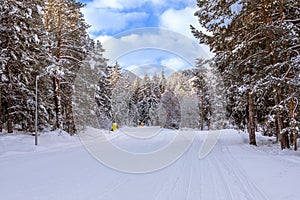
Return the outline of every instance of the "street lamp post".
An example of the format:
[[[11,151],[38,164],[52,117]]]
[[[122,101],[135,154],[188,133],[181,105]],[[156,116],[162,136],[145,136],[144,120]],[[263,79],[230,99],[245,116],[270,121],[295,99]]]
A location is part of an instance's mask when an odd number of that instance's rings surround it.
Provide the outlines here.
[[[48,74],[48,72],[45,72],[41,74],[37,76],[36,75],[35,86],[35,145],[38,145],[38,130],[37,132],[38,126],[38,80],[42,77]]]
[[[47,71],[41,74],[36,76],[35,85],[35,145],[38,145],[38,130],[37,132],[38,126],[38,81],[40,78],[49,74],[51,74],[51,71],[57,72],[59,70],[59,66],[53,64],[48,67],[47,66]]]
[[[37,100],[38,94],[38,82],[39,76],[36,76],[35,89],[35,145],[39,144],[38,143],[38,137],[37,128],[38,112],[38,98]]]

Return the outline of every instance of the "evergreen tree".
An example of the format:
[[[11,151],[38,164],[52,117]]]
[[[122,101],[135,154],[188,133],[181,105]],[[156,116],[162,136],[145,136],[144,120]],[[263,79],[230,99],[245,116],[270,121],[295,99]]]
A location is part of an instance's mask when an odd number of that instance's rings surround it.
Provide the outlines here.
[[[80,10],[84,5],[74,0],[47,0],[44,12],[44,17],[45,23],[49,36],[52,41],[51,46],[51,54],[55,57],[60,69],[53,72],[53,88],[54,100],[56,115],[56,128],[62,128],[71,134],[76,132],[75,128],[72,104],[73,85],[75,80],[76,74],[81,66],[83,61],[87,55],[90,42],[86,31],[89,26],[84,22],[83,15]],[[64,84],[60,85],[62,80]]]
[[[130,125],[137,126],[139,123],[139,117],[138,102],[140,101],[139,96],[140,87],[141,83],[140,82],[140,78],[138,77],[137,76],[133,83],[132,90],[132,94],[129,101],[129,117],[132,121]]]
[[[109,78],[108,76],[109,83],[111,86],[112,91],[111,104],[112,104],[111,107],[113,109],[113,108],[119,101],[117,97],[119,95],[115,93],[117,92],[115,91],[114,91],[118,86],[119,82],[123,77],[122,73],[121,68],[118,62],[116,62],[114,66],[108,66],[108,70]],[[111,117],[112,122],[116,122],[117,119],[115,118],[116,114],[113,110],[112,110]],[[115,105],[113,105],[114,103]]]
[[[208,44],[216,55],[214,60],[218,69],[222,75],[224,81],[231,114],[237,123],[242,124],[246,124],[249,134],[250,144],[256,145],[255,134],[257,123],[261,123],[262,118],[270,118],[270,116],[275,115],[277,130],[277,135],[280,135],[282,148],[289,147],[288,133],[296,127],[297,121],[294,114],[295,108],[295,97],[299,93],[290,80],[294,80],[299,72],[299,68],[290,66],[299,66],[299,64],[293,65],[299,54],[297,51],[298,47],[294,42],[299,40],[299,26],[297,26],[299,11],[299,3],[294,1],[281,1],[261,0],[249,1],[245,0],[233,1],[202,1],[198,1],[199,11],[195,13],[199,20],[200,24],[206,28],[212,34],[206,34],[191,27],[195,37],[199,39],[201,43]],[[259,113],[265,117],[257,116],[258,111],[258,107],[266,113]],[[288,118],[294,123],[290,123],[283,119]],[[266,109],[273,106],[272,111]]]
[[[204,128],[204,123],[205,121],[208,128],[209,129],[210,129],[211,117],[212,112],[211,109],[210,95],[207,80],[207,70],[205,66],[205,61],[201,60],[202,59],[197,59],[195,68],[193,71],[193,77],[190,81],[192,86],[193,87],[198,98],[199,114],[200,114],[199,119],[199,125],[201,130],[205,129]]]
[[[226,110],[226,106],[228,105],[226,101],[225,91],[224,86],[224,82],[221,75],[220,74],[217,70],[215,66],[211,62],[211,73],[208,80],[209,87],[211,100],[210,99],[211,104],[211,108],[212,112],[211,121],[214,128],[215,129],[223,129],[227,127],[229,122]]]
[[[158,126],[160,125],[161,117],[159,110],[160,108],[161,93],[161,89],[160,84],[161,78],[155,73],[152,78],[151,81],[151,96],[150,94],[151,107],[149,111],[149,114],[152,127],[153,126]]]
[[[1,28],[0,32],[1,38],[1,53],[0,57],[1,67],[1,91],[1,127],[3,118],[7,125],[7,130],[10,134],[16,128],[29,131],[33,131],[34,124],[35,102],[35,78],[49,62],[50,58],[47,54],[44,44],[46,40],[45,35],[45,30],[41,15],[42,2],[34,0],[27,4],[22,1],[14,1],[9,0],[0,2],[0,17]],[[39,106],[44,107],[43,101]],[[45,110],[41,110],[42,114],[46,112]]]
[[[118,62],[116,62],[114,66],[110,67],[109,66],[110,72],[110,84],[113,86],[111,87],[116,87],[117,84],[119,80],[123,77],[122,73],[121,68]]]
[[[181,124],[181,111],[180,104],[178,99],[172,91],[166,90],[162,97],[161,102],[163,110],[164,109],[166,117],[165,122],[163,126],[164,128],[173,129],[179,129]]]
[[[147,74],[145,74],[138,94],[138,103],[139,119],[139,123],[143,123],[146,125],[157,125],[157,119],[159,116],[155,112],[160,102],[161,92],[160,93],[161,90],[160,83],[155,82],[152,80],[150,78]],[[158,76],[157,78],[156,76],[154,80],[158,81]]]
[[[126,77],[121,77],[117,83],[116,84],[112,92],[112,113],[114,121],[115,122],[120,126],[124,126],[129,124],[131,120],[129,117],[130,112],[129,111],[129,107],[130,97],[132,96],[131,91],[132,91],[131,86],[130,80],[128,75],[123,75]]]
[[[265,6],[268,8],[265,15],[268,15],[267,26],[268,39],[266,42],[266,54],[264,59],[268,61],[265,68],[268,73],[261,81],[261,85],[260,89],[267,92],[264,96],[265,102],[261,101],[264,106],[272,109],[264,109],[267,111],[265,115],[263,115],[268,127],[274,126],[274,121],[277,128],[276,135],[280,140],[282,148],[289,148],[291,142],[295,150],[297,150],[297,145],[296,141],[300,118],[295,116],[297,116],[297,99],[299,99],[299,82],[298,82],[300,70],[299,59],[299,43],[300,27],[299,23],[300,3],[295,1],[288,0],[283,2],[266,2]],[[275,119],[273,120],[266,120],[268,119]]]
[[[99,123],[99,128],[109,130],[111,127],[111,106],[112,88],[109,79],[109,68],[106,63],[108,60],[103,57],[103,52],[105,51],[102,46],[102,45],[98,40],[97,42],[94,46],[94,48],[92,52],[91,50],[89,61],[89,66],[99,75],[98,79],[99,79],[97,86],[96,84],[95,95],[96,109],[96,113]]]
[[[165,73],[164,68],[162,68],[160,80],[159,82],[160,92],[162,94],[165,92],[167,83],[165,76]]]
[[[150,119],[149,112],[151,107],[150,103],[151,91],[151,87],[150,78],[146,73],[143,78],[142,84],[138,95],[139,102],[138,102],[139,120],[139,124],[142,123],[143,123],[146,125],[150,125]]]
[[[168,77],[167,82],[167,87],[169,91],[173,91],[174,94],[179,101],[181,110],[181,117],[182,115],[181,123],[181,127],[184,128],[198,128],[199,126],[199,116],[198,99],[197,97],[194,93],[190,81],[193,77],[193,71],[190,69],[187,70],[179,71],[173,73]]]

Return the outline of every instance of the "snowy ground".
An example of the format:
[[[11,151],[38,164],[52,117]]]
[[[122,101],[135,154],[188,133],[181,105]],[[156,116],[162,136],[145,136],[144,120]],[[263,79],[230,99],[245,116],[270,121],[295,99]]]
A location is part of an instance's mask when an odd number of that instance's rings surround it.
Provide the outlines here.
[[[150,200],[197,200],[232,199],[241,200],[245,199],[250,200],[294,200],[299,199],[300,193],[298,181],[300,180],[300,152],[294,152],[290,150],[281,151],[277,144],[272,144],[272,139],[258,136],[258,147],[247,146],[247,135],[233,130],[223,130],[216,145],[210,154],[203,159],[199,159],[199,150],[207,132],[198,132],[191,146],[175,163],[155,172],[138,174],[126,173],[114,170],[102,164],[90,154],[82,144],[78,136],[72,137],[64,134],[52,133],[42,133],[39,138],[39,146],[34,146],[34,137],[22,134],[0,135],[0,194],[2,200],[83,200],[139,200],[143,199]],[[109,140],[124,149],[138,153],[143,153],[157,150],[172,141],[177,133],[169,130],[164,130],[150,139],[135,139],[121,132],[108,135]],[[136,133],[143,133],[143,129],[137,128]]]

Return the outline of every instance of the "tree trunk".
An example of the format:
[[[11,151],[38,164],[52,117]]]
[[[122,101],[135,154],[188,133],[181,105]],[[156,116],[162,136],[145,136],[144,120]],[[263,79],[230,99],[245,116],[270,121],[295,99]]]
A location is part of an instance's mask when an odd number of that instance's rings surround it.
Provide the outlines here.
[[[255,110],[254,97],[251,95],[249,95],[249,101],[248,99],[249,107],[249,125],[248,123],[249,129],[248,127],[249,135],[250,145],[254,145],[256,146],[255,129]]]
[[[281,137],[282,139],[281,135],[282,127],[283,129],[282,119],[281,119],[279,111],[276,111],[276,125],[277,131],[276,136],[276,140],[277,144],[280,140],[281,143]],[[275,105],[278,106],[279,106],[280,100],[281,102],[280,97],[280,90],[277,94],[277,97],[275,97]]]
[[[259,130],[258,129],[258,125],[257,112],[255,115],[255,131],[258,132]]]
[[[297,151],[297,136],[298,136],[295,125],[295,114],[294,112],[295,108],[295,104],[292,98],[289,103],[289,107],[290,121],[291,124],[290,125],[292,129],[290,130],[292,130],[290,134],[291,134],[291,143],[294,147],[294,150]]]
[[[66,107],[66,122],[67,130],[66,130],[69,134],[73,135],[76,131],[74,119],[73,113],[72,102],[72,90],[70,86],[69,86],[65,89],[67,90],[66,94],[67,92]]]
[[[288,148],[290,148],[290,146],[288,134],[287,132],[282,132],[283,126],[283,120],[280,115],[278,111],[277,111],[276,115],[277,121],[278,130],[280,145],[282,150]],[[280,98],[279,94],[277,98],[275,98],[275,103],[278,107],[279,105],[280,100],[281,102]]]
[[[62,123],[62,109],[61,105],[60,86],[60,81],[56,76],[57,72],[55,70],[53,80],[54,99],[55,103],[56,121],[56,128],[61,129],[63,128]],[[58,12],[58,36],[57,47],[57,51],[56,60],[59,61],[60,61],[61,53],[61,49],[62,41],[61,40],[62,34],[61,32],[62,24],[61,7],[59,7]]]
[[[283,149],[288,148],[289,149],[290,148],[290,144],[288,134],[286,131],[285,133],[281,134],[280,143],[281,143],[281,147],[282,151]]]
[[[55,77],[53,77],[53,84],[54,100],[55,105],[56,121],[56,128],[60,129],[61,127],[62,129],[62,123],[61,106],[61,100],[59,91],[60,89],[60,80],[59,80]]]
[[[204,118],[203,120],[204,116],[204,107],[203,109],[204,105],[204,99],[203,95],[201,95],[200,100],[200,130],[202,131],[204,128]]]
[[[211,120],[209,118],[207,122],[208,130],[210,130]]]
[[[294,150],[297,151],[297,141],[298,135],[299,134],[295,133],[293,135],[293,142]]]
[[[12,91],[12,87],[11,83],[10,74],[9,69],[10,71],[10,66],[8,65],[6,65],[6,74],[8,79],[7,86],[7,129],[8,133],[13,133],[13,125],[12,108]],[[6,39],[6,48],[8,49],[10,45],[10,41],[8,36]],[[0,77],[1,79],[3,78],[1,77]]]
[[[4,131],[3,130],[3,121],[2,118],[3,120],[2,115],[3,115],[2,110],[2,81],[0,84],[1,84],[0,87],[0,132]],[[1,82],[1,77],[0,79]],[[1,76],[1,73],[0,75]]]
[[[12,101],[12,87],[10,82],[10,78],[9,80],[8,87],[7,104],[7,129],[8,133],[13,133],[13,111],[12,104],[13,106]]]

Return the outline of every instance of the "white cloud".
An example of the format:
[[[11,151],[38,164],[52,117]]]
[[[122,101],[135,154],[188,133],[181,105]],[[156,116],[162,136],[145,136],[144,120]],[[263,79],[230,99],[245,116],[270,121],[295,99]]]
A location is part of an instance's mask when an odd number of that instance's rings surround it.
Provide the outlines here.
[[[170,8],[174,7],[178,7],[178,5],[187,6],[196,6],[196,1],[194,0],[145,0],[150,2],[155,6],[162,6]]]
[[[209,58],[207,50],[202,47],[193,40],[175,32],[167,30],[156,28],[146,28],[144,29],[138,29],[134,31],[128,32],[127,34],[123,35],[116,36],[115,38],[111,38],[103,42],[103,45],[106,50],[106,57],[113,61],[126,54],[128,54],[134,51],[141,50],[154,49],[167,52],[182,58],[188,62],[193,63],[195,59],[202,56],[204,58]],[[104,36],[100,39],[107,38],[107,36]],[[147,55],[145,55],[143,59],[147,58]],[[141,56],[138,60],[143,58]]]
[[[172,9],[168,8],[174,8],[179,6],[195,6],[195,0],[125,0],[94,0],[88,3],[82,10],[83,13],[87,22],[91,27],[89,30],[91,34],[98,32],[115,32],[126,29],[130,25],[140,24],[142,22],[147,24],[146,20],[150,15],[150,13],[153,13],[159,10],[159,13],[154,13],[160,15],[165,9],[169,9],[163,15],[162,25],[166,28],[170,28],[170,21],[165,19],[165,17],[177,15],[176,10],[172,13]],[[190,15],[193,15],[193,11],[191,11]],[[178,32],[178,27],[177,30],[171,29]]]
[[[164,60],[162,60],[161,63],[163,66],[168,66],[170,68],[174,69],[175,71],[178,70],[192,67],[190,66],[191,65],[182,59],[183,58],[174,57],[175,58],[171,58]]]
[[[153,65],[154,65],[153,69],[160,71],[157,65],[165,66],[175,71],[182,69],[190,68],[194,65],[195,59],[201,57],[206,59],[210,58],[207,54],[207,49],[204,49],[193,40],[175,32],[157,28],[147,28],[143,29],[139,29],[113,37],[105,35],[97,38],[101,41],[105,50],[104,56],[109,59],[109,64],[113,65],[117,60],[122,67],[135,71],[140,74],[144,74],[144,72],[151,70]]]
[[[151,4],[155,7],[166,7],[166,6],[170,7],[174,6],[179,5],[179,4],[188,6],[189,5],[195,5],[195,0],[92,0],[94,1],[88,3],[88,5],[92,5],[97,8],[114,9],[120,10],[129,9],[133,9],[138,8],[144,5],[144,4],[149,3]]]
[[[111,64],[118,60],[123,67],[128,67],[133,65],[140,66],[155,64],[169,66],[176,69],[185,68],[189,65],[193,65],[196,58],[202,57],[207,59],[211,57],[209,50],[206,46],[200,45],[190,32],[189,25],[193,24],[196,28],[200,28],[197,19],[194,15],[196,8],[194,0],[130,0],[126,1],[122,0],[94,0],[93,2],[87,3],[87,5],[83,10],[87,23],[91,24],[90,34],[94,34],[93,38],[95,38],[101,41],[105,50],[104,56],[109,59]],[[155,9],[158,8],[159,13],[163,12],[159,18],[159,24],[161,28],[149,28],[132,30],[119,34],[113,37],[109,35],[115,32],[120,32],[138,24],[143,24],[153,11],[153,8],[148,8],[150,3]],[[178,4],[187,6],[183,9],[179,10],[171,9],[178,7]],[[102,36],[94,35],[101,32]],[[146,2],[148,6],[143,8]],[[168,52],[169,55],[161,52]],[[137,51],[141,53],[132,53]],[[150,48],[154,51],[149,51]],[[137,10],[134,8],[140,8]],[[141,12],[142,8],[144,12]]]
[[[99,40],[101,43],[105,43],[105,42],[114,38],[114,37],[106,35],[103,35],[96,37],[95,40]]]
[[[195,11],[196,13],[196,8],[188,7],[185,8],[180,10],[169,9],[164,12],[160,17],[160,27],[175,31],[184,35],[191,38],[194,38],[190,30],[190,24],[191,24],[195,27],[204,31],[206,30],[199,25],[197,17],[194,16]]]
[[[119,1],[115,0],[111,0],[107,1],[103,0],[94,0],[91,4],[97,8],[107,8],[122,9],[123,7],[122,3],[121,5]]]
[[[131,9],[140,7],[144,2],[143,0],[125,0],[127,1],[121,0],[95,0],[93,1],[88,3],[88,5],[91,5],[96,8],[113,9],[121,10],[126,9]]]
[[[201,27],[198,21],[197,17],[194,16],[195,11],[196,13],[197,8],[190,7],[186,7],[186,8],[179,10],[169,9],[164,12],[160,17],[160,27],[163,28],[177,32],[183,35],[192,39],[193,40],[198,42],[194,37],[191,32],[190,29],[190,25],[192,25],[199,30],[203,31],[204,33],[211,34],[207,32],[205,28]],[[200,48],[205,51],[208,57],[212,57],[213,55],[210,51],[208,46],[204,45],[200,45]]]
[[[91,25],[90,32],[97,32],[102,31],[106,32],[111,31],[118,31],[123,29],[128,26],[129,23],[143,20],[148,17],[148,14],[144,12],[138,12],[122,13],[107,9],[102,9],[94,7],[91,7],[91,5],[88,5],[88,6],[82,9],[82,11],[84,14],[86,22]]]
[[[163,69],[166,77],[167,77],[172,74],[172,73],[177,71],[176,69],[168,67],[168,66],[161,65],[155,64],[148,64],[150,65],[146,65],[134,66],[134,65],[127,68],[127,70],[131,71],[131,72],[137,76],[141,77],[141,78],[146,74],[150,76],[152,76],[156,74],[158,75],[161,74],[161,73]]]

